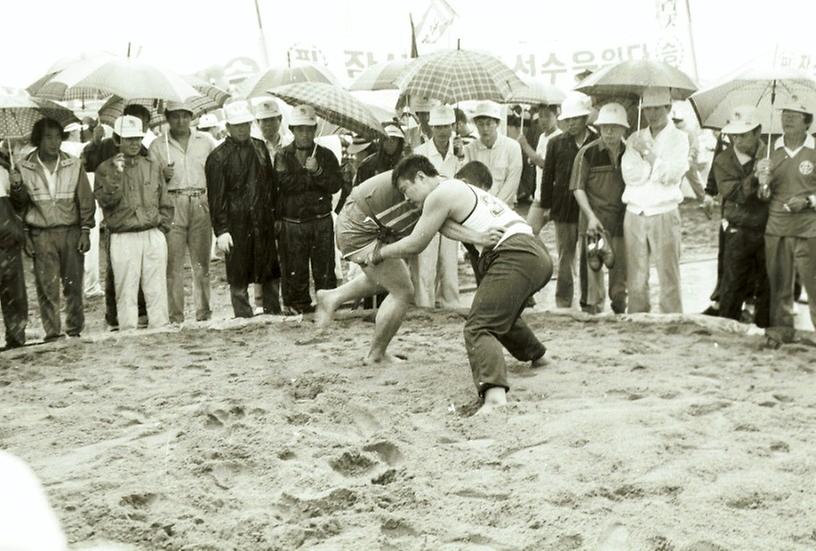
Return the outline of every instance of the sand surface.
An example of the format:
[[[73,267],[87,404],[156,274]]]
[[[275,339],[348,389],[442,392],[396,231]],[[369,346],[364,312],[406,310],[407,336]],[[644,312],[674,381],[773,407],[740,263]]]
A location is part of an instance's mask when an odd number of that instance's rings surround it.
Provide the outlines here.
[[[325,335],[316,335],[310,320],[259,317],[247,322],[229,320],[222,266],[214,268],[215,321],[166,332],[106,333],[99,328],[100,303],[89,303],[93,328],[85,337],[0,354],[0,446],[24,458],[41,478],[72,545],[116,541],[140,549],[194,550],[385,549],[665,550],[811,550],[816,548],[816,392],[816,351],[808,340],[773,351],[761,349],[762,336],[746,333],[746,326],[703,317],[587,317],[577,313],[532,312],[525,317],[549,349],[550,366],[535,370],[508,357],[511,387],[507,409],[488,417],[471,416],[478,407],[462,340],[463,312],[412,311],[394,342],[393,352],[408,355],[408,363],[374,368],[361,365],[373,326],[359,313],[343,313]]]

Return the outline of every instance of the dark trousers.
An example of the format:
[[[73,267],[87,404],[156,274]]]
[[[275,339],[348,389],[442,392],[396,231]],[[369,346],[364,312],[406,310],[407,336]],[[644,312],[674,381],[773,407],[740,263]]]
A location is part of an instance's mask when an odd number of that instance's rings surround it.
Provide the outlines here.
[[[312,304],[310,292],[310,267],[316,290],[334,288],[337,284],[335,272],[334,232],[332,218],[328,216],[323,218],[298,223],[284,220],[282,234],[280,238],[282,264],[282,296],[285,305],[299,311],[307,310]]]
[[[46,229],[30,228],[30,234],[34,252],[33,262],[37,295],[41,318],[46,340],[56,338],[62,333],[60,312],[61,292],[65,299],[66,323],[66,332],[72,336],[79,336],[84,326],[83,282],[84,272],[84,256],[77,250],[81,231],[79,227],[59,227]]]
[[[717,278],[714,289],[710,297],[711,302],[720,302],[721,292],[720,287],[723,276],[724,266],[724,257],[726,245],[726,233],[721,223],[719,226],[718,241],[717,270]]]
[[[230,296],[235,318],[248,318],[254,315],[253,308],[250,302],[247,286],[242,286],[230,285]],[[278,298],[279,292],[277,279],[270,279],[262,284],[263,309],[265,314],[273,314],[277,315],[281,314],[281,306]]]
[[[510,237],[495,250],[488,251],[480,256],[479,271],[481,276],[464,329],[464,339],[474,381],[481,397],[491,387],[509,388],[502,346],[520,361],[531,361],[539,358],[545,354],[546,348],[520,317],[528,298],[546,285],[553,273],[553,263],[545,247],[538,239],[528,235],[515,235]]]
[[[105,320],[108,325],[112,327],[118,327],[118,313],[116,299],[114,275],[110,257],[110,232],[105,228],[100,234],[100,238],[104,240],[104,246],[99,247],[106,252],[105,304],[106,305]],[[138,292],[137,299],[138,317],[143,318],[147,316],[147,311],[145,298],[140,284]]]
[[[11,248],[0,248],[0,303],[5,329],[5,346],[9,348],[25,345],[25,333],[28,317],[28,308],[23,266],[21,246],[16,246]]]
[[[737,320],[741,318],[744,301],[755,294],[755,314],[754,323],[761,328],[768,327],[770,320],[770,292],[766,269],[764,232],[760,230],[732,227],[727,228],[723,248],[723,270],[719,286],[720,317]]]

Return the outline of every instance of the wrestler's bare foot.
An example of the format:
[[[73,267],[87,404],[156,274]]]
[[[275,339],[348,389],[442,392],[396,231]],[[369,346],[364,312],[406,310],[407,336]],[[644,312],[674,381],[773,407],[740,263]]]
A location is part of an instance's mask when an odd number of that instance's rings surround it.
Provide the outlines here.
[[[331,290],[318,290],[316,293],[316,300],[315,321],[317,329],[324,329],[333,321],[333,317],[337,306],[331,299]]]
[[[487,415],[500,408],[507,405],[506,390],[501,387],[492,387],[485,392],[483,406],[477,411],[476,415]]]
[[[363,365],[385,365],[397,363],[403,363],[407,361],[407,357],[403,355],[393,355],[388,353],[380,354],[370,353],[363,361]]]
[[[549,366],[549,362],[546,358],[544,354],[541,357],[531,362],[531,368],[540,368],[544,367]]]

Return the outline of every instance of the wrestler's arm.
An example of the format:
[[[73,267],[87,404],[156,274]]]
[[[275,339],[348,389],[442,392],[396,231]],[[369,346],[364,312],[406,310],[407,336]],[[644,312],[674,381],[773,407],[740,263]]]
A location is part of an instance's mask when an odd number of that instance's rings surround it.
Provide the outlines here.
[[[439,231],[444,236],[450,239],[470,244],[474,244],[482,246],[489,246],[495,244],[495,241],[491,242],[486,242],[486,237],[485,232],[478,231],[468,228],[449,218],[445,222]],[[503,228],[495,228],[501,233],[503,233]]]
[[[450,214],[450,205],[455,204],[451,199],[449,190],[440,187],[431,192],[424,201],[422,213],[411,234],[396,242],[385,245],[379,249],[378,254],[382,259],[393,258],[401,258],[417,254],[425,249],[436,233],[440,231]]]

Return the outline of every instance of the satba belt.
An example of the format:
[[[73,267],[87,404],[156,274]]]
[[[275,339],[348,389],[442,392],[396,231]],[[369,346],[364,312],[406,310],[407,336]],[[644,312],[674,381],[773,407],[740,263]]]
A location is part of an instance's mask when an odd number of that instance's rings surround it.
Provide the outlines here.
[[[182,189],[176,189],[168,190],[168,193],[173,194],[183,195],[187,195],[192,197],[196,196],[200,196],[206,194],[206,189],[200,188],[184,188]]]
[[[322,214],[316,215],[312,217],[299,219],[286,217],[282,217],[281,219],[286,222],[299,224],[304,223],[312,222],[312,221],[324,219],[329,217],[333,214],[330,212]]]

